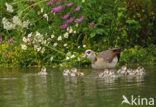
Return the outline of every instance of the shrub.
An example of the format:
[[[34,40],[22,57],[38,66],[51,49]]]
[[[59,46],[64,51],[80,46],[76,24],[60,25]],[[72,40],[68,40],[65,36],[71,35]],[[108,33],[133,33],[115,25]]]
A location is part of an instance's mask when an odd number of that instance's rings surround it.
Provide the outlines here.
[[[98,52],[108,49],[112,48],[117,47],[125,48],[121,57],[121,64],[129,62],[135,63],[144,62],[154,62],[156,58],[152,58],[156,55],[152,49],[155,49],[155,33],[154,28],[156,25],[155,21],[156,15],[155,5],[153,0],[145,1],[147,0],[129,0],[125,1],[115,0],[104,0],[100,1],[96,0],[79,0],[70,2],[67,0],[54,0],[50,1],[46,0],[41,1],[39,0],[27,1],[23,0],[14,2],[6,2],[2,0],[2,8],[0,17],[2,21],[0,28],[0,37],[3,38],[1,45],[1,47],[6,46],[7,48],[2,49],[0,54],[2,58],[1,63],[8,63],[6,64],[17,63],[13,65],[27,66],[32,65],[54,65],[63,64],[64,66],[76,64],[81,65],[88,64],[88,60],[81,60],[81,57],[85,50],[89,48]],[[10,41],[12,37],[15,43],[8,45],[8,40]],[[149,54],[152,56],[145,58]],[[7,55],[11,57],[3,57]]]

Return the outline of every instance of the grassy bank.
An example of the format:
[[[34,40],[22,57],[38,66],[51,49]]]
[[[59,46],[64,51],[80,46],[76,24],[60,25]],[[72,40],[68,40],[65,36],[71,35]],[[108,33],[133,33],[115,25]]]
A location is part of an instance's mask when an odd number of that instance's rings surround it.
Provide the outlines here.
[[[6,67],[39,67],[44,65],[53,67],[58,66],[80,66],[82,67],[90,65],[90,61],[86,59],[83,59],[81,58],[84,53],[84,51],[74,52],[68,53],[60,57],[59,56],[55,56],[55,57],[50,59],[45,57],[46,55],[46,53],[41,53],[37,51],[34,50],[33,47],[30,47],[25,50],[24,50],[20,48],[22,47],[15,42],[11,44],[5,43],[0,44],[1,51],[0,52],[0,65]],[[151,64],[156,62],[156,45],[151,45],[148,47],[144,48],[140,46],[136,46],[133,48],[129,48],[122,49],[121,57],[120,58],[120,62],[117,64],[119,65],[123,65],[128,64],[126,65],[135,64]],[[86,47],[84,50],[87,49]],[[98,55],[98,52],[97,53]],[[68,58],[70,59],[67,59]]]

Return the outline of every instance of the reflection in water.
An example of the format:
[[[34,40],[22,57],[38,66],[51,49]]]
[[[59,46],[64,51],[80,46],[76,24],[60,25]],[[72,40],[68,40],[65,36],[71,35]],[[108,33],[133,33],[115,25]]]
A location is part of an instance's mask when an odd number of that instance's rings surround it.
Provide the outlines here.
[[[0,72],[0,104],[4,107],[15,106],[15,107],[19,106],[28,107],[49,107],[53,106],[56,107],[61,106],[65,107],[82,106],[94,106],[99,107],[103,106],[112,107],[117,106],[121,106],[122,95],[141,95],[145,97],[156,97],[156,92],[155,94],[156,86],[155,87],[156,79],[156,73],[153,69],[146,73],[148,74],[144,76],[133,76],[111,77],[98,77],[98,73],[101,71],[92,71],[84,69],[80,70],[87,75],[80,77],[73,77],[63,76],[61,70],[58,73],[58,69],[47,69],[48,75],[38,75],[37,73],[41,69],[25,69],[15,70],[18,72],[10,72],[8,68],[7,70],[4,69],[5,72]]]
[[[0,78],[0,80],[14,80],[18,78],[16,78]]]
[[[37,100],[39,98],[43,99],[39,101],[39,103],[45,103],[48,98],[46,97],[48,97],[47,92],[48,94],[47,89],[47,76],[45,75],[32,74],[34,73],[27,75],[23,76],[24,89],[23,91],[24,97],[26,104],[26,106],[29,106],[27,107],[31,106],[36,105],[34,104],[38,102]]]

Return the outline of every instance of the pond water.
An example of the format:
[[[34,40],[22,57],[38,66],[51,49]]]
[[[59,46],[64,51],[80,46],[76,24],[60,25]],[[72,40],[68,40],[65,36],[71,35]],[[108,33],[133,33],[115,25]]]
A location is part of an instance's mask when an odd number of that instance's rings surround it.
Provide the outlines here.
[[[146,71],[146,75],[142,77],[124,77],[112,79],[108,78],[106,79],[102,78],[98,78],[95,72],[90,69],[78,69],[88,75],[81,77],[65,77],[61,74],[63,70],[59,69],[53,69],[49,68],[47,69],[48,75],[46,76],[40,76],[36,74],[41,70],[38,68],[29,68],[25,69],[21,68],[0,68],[0,107],[63,107],[115,107],[128,106],[128,104],[121,104],[123,99],[122,95],[125,95],[129,99],[131,98],[131,94],[138,98],[139,95],[141,99],[142,98],[156,98],[156,65],[147,65],[143,67],[145,67]]]

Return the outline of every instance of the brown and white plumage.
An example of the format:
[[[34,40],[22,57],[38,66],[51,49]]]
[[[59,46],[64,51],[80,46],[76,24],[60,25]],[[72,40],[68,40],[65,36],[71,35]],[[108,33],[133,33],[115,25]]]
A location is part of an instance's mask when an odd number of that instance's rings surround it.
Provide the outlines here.
[[[107,50],[99,53],[100,54],[96,56],[94,51],[90,50],[86,50],[85,55],[84,54],[83,58],[87,58],[90,59],[90,60],[92,64],[92,68],[97,69],[103,69],[110,68],[114,68],[119,60],[120,56],[121,50],[120,48],[116,48],[116,49]]]

